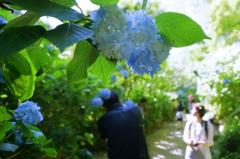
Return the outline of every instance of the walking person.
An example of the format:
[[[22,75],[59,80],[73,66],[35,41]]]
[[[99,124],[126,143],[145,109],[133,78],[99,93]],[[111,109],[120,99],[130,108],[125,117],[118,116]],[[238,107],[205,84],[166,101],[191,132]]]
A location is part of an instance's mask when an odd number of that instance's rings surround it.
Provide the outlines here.
[[[102,96],[103,106],[106,112],[102,117],[100,117],[97,124],[100,132],[101,138],[107,143],[108,151],[108,158],[111,159],[150,159],[144,132],[144,124],[141,111],[138,106],[129,107],[123,106],[120,102],[117,92],[109,90],[109,96],[106,98]]]
[[[213,126],[210,121],[205,121],[201,118],[204,116],[205,112],[205,107],[200,103],[194,103],[191,112],[191,114],[195,116],[195,120],[188,121],[185,126],[183,137],[184,142],[187,144],[185,155],[185,159],[210,159],[212,158],[210,150],[210,145],[211,147],[214,143],[213,138],[214,130]]]
[[[183,114],[184,107],[181,101],[180,100],[179,104],[176,109],[177,109],[176,115],[177,125],[178,123],[177,128],[179,130],[181,130],[183,126],[183,124],[184,112]]]

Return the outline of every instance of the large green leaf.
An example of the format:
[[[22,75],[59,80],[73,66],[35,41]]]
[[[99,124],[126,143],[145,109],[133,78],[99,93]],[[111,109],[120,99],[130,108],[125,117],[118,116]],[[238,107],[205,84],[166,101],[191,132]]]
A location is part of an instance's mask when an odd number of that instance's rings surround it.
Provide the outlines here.
[[[64,6],[71,7],[75,5],[77,6],[79,4],[74,0],[50,0],[50,1],[58,4]]]
[[[210,39],[204,32],[199,24],[197,23],[187,16],[183,14],[172,12],[164,12],[166,13],[159,14],[156,18],[156,22],[157,26],[160,31],[160,34],[165,44],[174,47],[182,47],[191,45],[201,41],[204,39]]]
[[[57,18],[61,20],[80,20],[83,18],[83,14],[74,10],[69,7],[63,6],[52,2],[48,0],[8,0],[14,4],[19,6],[25,9],[41,15],[44,16],[51,16]]]
[[[46,31],[42,26],[27,26],[23,27],[11,28],[5,30],[4,32],[0,34],[0,59],[4,57],[6,57],[15,53],[27,47],[32,44],[40,38]]]
[[[68,83],[70,84],[79,82],[81,80],[86,78],[87,76],[87,69],[92,65],[99,55],[97,49],[93,47],[90,43],[84,40],[78,43],[75,50],[73,59],[70,61],[67,67],[67,73]]]
[[[13,95],[17,97],[18,98],[20,98],[28,89],[31,82],[32,74],[31,66],[27,59],[22,55],[22,54],[19,53],[15,54],[6,58],[4,58],[4,62],[5,66],[2,73],[5,80],[7,84]]]
[[[107,85],[108,81],[110,80],[110,76],[111,76],[116,67],[116,65],[117,61],[113,60],[109,60],[105,57],[101,55],[100,55],[93,65],[90,68],[91,71],[102,80],[105,85]]]
[[[42,16],[40,15],[29,11],[19,17],[15,19],[14,19],[8,23],[6,23],[8,24],[4,26],[3,29],[7,29],[12,27],[16,27],[31,26],[35,24],[39,19]]]
[[[68,24],[63,24],[58,26],[54,29],[47,32],[44,36],[44,37],[50,41],[59,48],[61,52],[67,47],[80,41],[91,37],[94,33],[93,31],[89,29],[78,25],[73,23],[66,23]]]
[[[140,8],[145,9],[146,8],[148,0],[142,0],[143,2],[142,3],[142,7]]]
[[[8,151],[15,152],[16,150],[19,146],[14,144],[6,143],[0,143],[0,151]]]
[[[100,5],[109,5],[118,4],[119,0],[90,0],[93,4]]]

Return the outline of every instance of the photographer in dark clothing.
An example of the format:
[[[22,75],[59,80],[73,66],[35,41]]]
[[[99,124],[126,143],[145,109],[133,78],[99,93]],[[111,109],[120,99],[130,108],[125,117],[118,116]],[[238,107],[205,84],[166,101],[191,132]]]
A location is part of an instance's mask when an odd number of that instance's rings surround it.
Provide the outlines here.
[[[101,136],[101,138],[107,142],[108,150],[108,158],[111,159],[150,159],[148,152],[144,131],[143,121],[140,108],[136,106],[132,107],[124,107],[121,103],[118,96],[117,92],[111,91],[110,99],[103,99],[103,105],[106,111],[106,112],[98,121],[98,126]]]

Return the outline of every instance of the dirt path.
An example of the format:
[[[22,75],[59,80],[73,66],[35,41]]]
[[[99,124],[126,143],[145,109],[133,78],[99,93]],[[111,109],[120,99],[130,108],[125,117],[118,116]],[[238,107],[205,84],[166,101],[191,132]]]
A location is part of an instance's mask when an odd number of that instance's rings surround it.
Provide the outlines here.
[[[152,159],[184,159],[184,156],[186,145],[183,141],[182,139],[182,135],[183,129],[179,131],[177,129],[177,124],[173,122],[169,123],[166,123],[160,126],[159,129],[150,134],[147,135],[147,139],[149,151],[150,154]]]
[[[183,141],[182,138],[183,129],[179,131],[177,129],[177,123],[175,122],[169,122],[171,123],[167,123],[160,125],[158,129],[157,129],[152,133],[146,135],[147,142],[148,144],[149,152],[151,156],[151,159],[184,159],[184,156],[186,145]],[[93,153],[93,158],[96,159],[107,159],[107,155],[106,152],[99,152],[97,153]]]

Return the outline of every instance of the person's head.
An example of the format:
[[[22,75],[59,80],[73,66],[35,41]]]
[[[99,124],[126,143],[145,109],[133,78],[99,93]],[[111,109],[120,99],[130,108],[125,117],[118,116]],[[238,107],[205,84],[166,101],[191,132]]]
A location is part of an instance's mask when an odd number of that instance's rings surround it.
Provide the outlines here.
[[[113,91],[111,91],[111,94],[109,99],[107,99],[107,100],[102,98],[103,102],[103,105],[107,111],[111,109],[112,108],[114,104],[119,103],[120,103],[119,97],[117,92]]]
[[[147,103],[147,99],[143,98],[143,100],[142,98],[140,102],[143,103]]]
[[[194,103],[192,108],[191,112],[194,116],[202,118],[205,114],[206,112],[204,105],[200,103]]]

